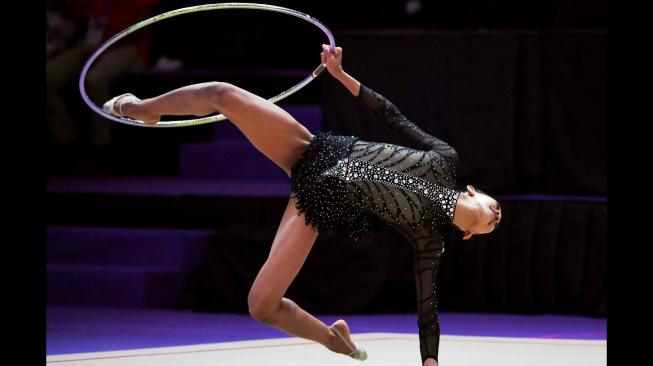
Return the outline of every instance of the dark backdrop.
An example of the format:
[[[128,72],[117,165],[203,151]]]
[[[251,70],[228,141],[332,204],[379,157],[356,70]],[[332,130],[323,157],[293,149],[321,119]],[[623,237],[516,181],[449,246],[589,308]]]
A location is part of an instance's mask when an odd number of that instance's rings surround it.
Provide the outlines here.
[[[461,181],[479,185],[483,190],[497,194],[510,193],[530,193],[576,195],[606,195],[607,124],[606,33],[600,30],[502,31],[427,31],[407,34],[398,30],[379,34],[364,32],[341,33],[337,39],[344,50],[345,68],[362,82],[385,95],[397,105],[407,117],[427,131],[448,141],[458,151],[461,161]],[[330,128],[366,139],[404,143],[401,137],[376,122],[338,82],[331,78],[322,78],[326,125]]]

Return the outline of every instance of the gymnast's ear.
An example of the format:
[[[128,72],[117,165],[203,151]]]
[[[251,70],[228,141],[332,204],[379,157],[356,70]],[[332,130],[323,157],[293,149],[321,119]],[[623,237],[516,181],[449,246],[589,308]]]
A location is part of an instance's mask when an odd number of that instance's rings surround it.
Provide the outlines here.
[[[465,231],[464,233],[463,240],[468,240],[472,238],[473,234],[473,233],[469,231]]]
[[[466,187],[468,192],[470,196],[474,196],[476,193],[476,192],[475,188],[471,185],[467,185]]]

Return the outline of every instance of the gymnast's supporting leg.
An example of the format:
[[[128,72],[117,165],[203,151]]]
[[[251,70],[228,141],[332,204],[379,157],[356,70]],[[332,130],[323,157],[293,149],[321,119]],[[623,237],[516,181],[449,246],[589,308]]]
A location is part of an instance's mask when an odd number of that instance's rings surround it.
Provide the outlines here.
[[[352,353],[350,348],[336,337],[334,333],[322,322],[304,310],[291,300],[283,296],[303,265],[318,235],[317,231],[311,226],[306,225],[304,216],[298,214],[294,198],[290,198],[274,239],[268,258],[260,270],[251,288],[248,298],[250,313],[257,321],[272,326],[290,334],[315,341],[335,352],[346,354]],[[344,321],[340,320],[333,324],[344,335],[348,342],[352,345],[347,325]]]
[[[217,81],[186,86],[153,98],[141,100],[134,97],[125,97],[117,100],[114,109],[131,118],[154,124],[164,115],[186,115],[203,116],[218,112],[223,113],[248,139],[255,147],[285,171],[288,176],[293,165],[310,142],[313,136],[307,129],[284,110],[272,103],[239,87]]]
[[[153,124],[163,115],[191,115],[202,116],[220,111],[239,128],[253,145],[290,175],[291,168],[311,141],[312,134],[284,110],[262,98],[230,84],[211,82],[183,87],[154,98],[142,100],[127,96],[117,101],[114,109],[129,117]],[[261,323],[267,324],[293,335],[315,341],[338,353],[351,353],[349,347],[338,339],[328,327],[289,299],[282,297],[300,270],[318,235],[313,227],[306,225],[304,216],[298,214],[293,197],[288,203],[272,245],[269,256],[256,278],[248,296],[248,302],[251,315]],[[352,344],[345,321],[339,321],[333,324],[344,335],[348,342]]]

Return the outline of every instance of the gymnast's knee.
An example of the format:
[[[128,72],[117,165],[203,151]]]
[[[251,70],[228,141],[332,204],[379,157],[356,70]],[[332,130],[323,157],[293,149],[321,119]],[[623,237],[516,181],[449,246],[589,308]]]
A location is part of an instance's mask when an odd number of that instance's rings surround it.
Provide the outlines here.
[[[248,298],[248,306],[249,314],[257,321],[264,324],[273,324],[277,316],[279,305],[279,301],[272,301],[268,298],[259,294],[255,291],[250,291]]]
[[[219,110],[223,106],[226,104],[236,96],[239,90],[237,87],[232,84],[224,82],[210,82],[205,84],[201,90],[202,96],[208,100],[210,104]]]

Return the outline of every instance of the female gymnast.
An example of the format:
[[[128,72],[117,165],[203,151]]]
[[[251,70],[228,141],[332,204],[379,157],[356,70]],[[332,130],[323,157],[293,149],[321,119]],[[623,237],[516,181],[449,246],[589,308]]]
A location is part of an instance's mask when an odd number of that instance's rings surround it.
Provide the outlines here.
[[[255,279],[248,296],[249,313],[258,321],[293,335],[318,342],[332,351],[360,360],[366,360],[367,353],[351,340],[347,323],[341,319],[328,326],[283,296],[305,261],[319,233],[326,234],[347,235],[356,241],[371,234],[370,222],[373,215],[397,230],[414,248],[414,269],[416,284],[420,351],[423,366],[437,366],[440,333],[436,297],[436,277],[444,247],[442,232],[445,225],[453,225],[463,232],[465,241],[474,235],[493,232],[501,220],[501,208],[496,200],[468,185],[462,189],[456,187],[456,173],[459,164],[456,151],[445,142],[426,133],[402,115],[395,105],[345,72],[342,67],[342,49],[338,47],[332,54],[324,44],[321,58],[331,75],[338,80],[381,122],[408,139],[412,146],[365,141],[353,136],[343,136],[325,132],[311,133],[283,109],[268,101],[236,86],[222,82],[210,82],[186,86],[153,98],[142,100],[131,94],[120,95],[105,103],[103,110],[117,116],[125,116],[151,124],[157,123],[162,115],[188,115],[203,116],[219,112],[224,114],[248,139],[254,146],[286,172],[290,179],[292,191],[266,261]]]

